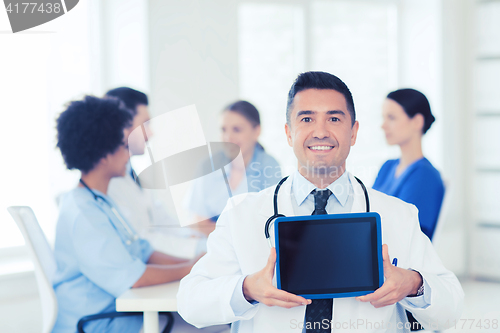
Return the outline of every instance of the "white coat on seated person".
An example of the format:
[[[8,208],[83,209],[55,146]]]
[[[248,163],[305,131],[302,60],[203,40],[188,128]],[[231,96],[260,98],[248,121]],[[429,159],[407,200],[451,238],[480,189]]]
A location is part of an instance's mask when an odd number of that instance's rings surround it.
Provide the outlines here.
[[[306,305],[288,309],[276,306],[271,307],[258,303],[240,316],[235,315],[230,304],[231,299],[240,278],[254,273],[265,267],[269,257],[270,249],[264,234],[265,223],[273,213],[273,194],[276,187],[271,187],[258,193],[251,193],[233,198],[233,207],[230,202],[219,219],[215,230],[208,239],[208,252],[193,268],[190,274],[182,280],[178,296],[178,307],[180,315],[188,322],[198,327],[202,327],[238,321],[239,333],[300,332],[304,321]],[[382,226],[382,244],[388,244],[390,258],[398,257],[398,267],[414,269],[420,273],[430,288],[430,306],[424,309],[411,308],[403,300],[393,305],[376,308],[368,302],[360,302],[353,297],[334,299],[333,322],[332,327],[334,332],[349,332],[357,329],[361,332],[394,332],[409,331],[403,327],[407,320],[404,309],[411,309],[415,318],[425,327],[435,329],[452,325],[453,320],[458,320],[462,311],[463,291],[457,278],[443,266],[428,238],[420,231],[417,209],[412,205],[374,190],[368,189],[371,211],[380,213]],[[279,212],[287,216],[294,216],[291,199],[293,175],[283,185],[279,193],[278,200]],[[354,200],[351,213],[366,212],[364,193],[361,187],[350,173],[349,178],[354,190]],[[274,244],[274,233],[270,233]]]

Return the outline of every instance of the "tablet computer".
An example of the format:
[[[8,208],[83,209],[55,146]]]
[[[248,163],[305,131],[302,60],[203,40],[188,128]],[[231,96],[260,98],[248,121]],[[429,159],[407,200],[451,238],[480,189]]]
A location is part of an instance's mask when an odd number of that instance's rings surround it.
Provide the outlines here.
[[[309,299],[318,299],[360,296],[371,293],[380,287],[383,283],[383,270],[380,215],[371,211],[370,213],[360,213],[283,217],[277,218],[275,222],[275,241],[277,253],[276,271],[277,283],[277,288]]]

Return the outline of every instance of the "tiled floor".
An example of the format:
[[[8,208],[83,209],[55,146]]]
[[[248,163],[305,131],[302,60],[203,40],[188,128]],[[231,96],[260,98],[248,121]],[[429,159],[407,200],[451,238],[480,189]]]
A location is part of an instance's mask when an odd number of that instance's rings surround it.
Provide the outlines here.
[[[0,333],[41,333],[42,318],[41,311],[41,304],[38,298],[30,297],[21,297],[15,300],[0,300]]]
[[[500,283],[477,281],[462,281],[462,285],[465,295],[465,303],[461,319],[451,328],[443,332],[454,333],[465,332],[469,333],[492,332],[500,332]]]

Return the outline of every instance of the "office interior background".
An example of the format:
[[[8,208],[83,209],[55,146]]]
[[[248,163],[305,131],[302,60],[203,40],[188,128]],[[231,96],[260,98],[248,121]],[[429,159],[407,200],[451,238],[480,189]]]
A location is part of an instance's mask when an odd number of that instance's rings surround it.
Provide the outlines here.
[[[358,138],[348,160],[348,169],[368,184],[372,184],[384,160],[399,157],[399,148],[387,146],[381,126],[381,104],[389,91],[405,87],[415,88],[427,95],[437,121],[424,138],[424,154],[440,172],[447,185],[443,215],[443,231],[436,248],[444,264],[463,280],[466,293],[466,315],[483,316],[492,311],[500,315],[500,304],[493,302],[500,298],[500,102],[500,0],[221,0],[215,1],[193,0],[82,0],[72,11],[57,19],[23,33],[11,34],[6,13],[0,10],[0,67],[0,89],[3,123],[0,135],[3,146],[0,215],[0,332],[39,332],[41,315],[34,274],[21,235],[5,207],[13,205],[27,205],[32,207],[49,241],[54,242],[58,195],[75,187],[80,174],[66,170],[59,152],[55,148],[55,119],[68,101],[90,94],[102,96],[108,89],[119,86],[129,86],[149,93],[152,117],[195,103],[207,141],[220,141],[219,114],[225,105],[237,99],[247,99],[260,109],[262,120],[261,143],[281,164],[285,174],[296,168],[296,160],[285,139],[284,130],[287,91],[298,73],[310,70],[328,71],[342,78],[352,91],[360,127]],[[168,201],[168,193],[158,190],[157,196]],[[156,140],[161,141],[161,129],[156,129]]]

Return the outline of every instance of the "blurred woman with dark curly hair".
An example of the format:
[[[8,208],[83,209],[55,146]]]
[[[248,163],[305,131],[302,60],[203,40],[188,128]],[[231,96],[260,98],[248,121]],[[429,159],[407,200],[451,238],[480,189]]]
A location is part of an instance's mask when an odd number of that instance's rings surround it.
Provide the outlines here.
[[[76,332],[79,319],[84,316],[115,311],[115,298],[130,288],[158,284],[181,279],[189,272],[195,260],[185,260],[154,251],[148,242],[140,238],[128,222],[121,214],[113,201],[107,195],[108,184],[113,177],[125,176],[129,153],[126,141],[132,122],[132,115],[116,100],[87,96],[83,100],[71,102],[65,111],[57,118],[57,146],[61,152],[67,168],[81,170],[81,179],[77,187],[62,197],[56,233],[55,250],[57,269],[53,283],[59,310],[57,319],[53,332]],[[142,315],[111,319],[105,319],[89,322],[85,327],[85,332],[139,332],[142,325]]]

